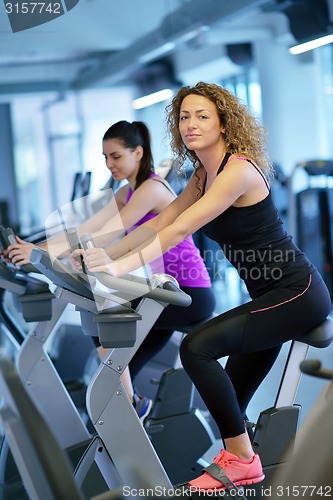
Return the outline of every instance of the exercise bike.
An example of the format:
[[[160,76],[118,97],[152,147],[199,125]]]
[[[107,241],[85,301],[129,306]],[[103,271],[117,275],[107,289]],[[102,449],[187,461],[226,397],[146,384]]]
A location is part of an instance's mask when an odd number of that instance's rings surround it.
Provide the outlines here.
[[[322,389],[314,405],[306,416],[299,430],[294,454],[287,467],[278,471],[273,477],[271,488],[272,498],[276,498],[283,493],[292,492],[296,495],[307,497],[323,497],[332,495],[333,481],[332,473],[333,457],[333,452],[330,438],[333,428],[332,414],[333,406],[333,369],[322,368],[320,360],[315,359],[302,361],[300,368],[302,372],[313,377],[329,381]]]
[[[0,294],[1,298],[0,311],[0,318],[3,326],[5,346],[9,354],[15,357],[28,333],[31,323],[50,319],[51,315],[48,298],[51,291],[47,282],[43,280],[38,271],[31,265],[26,265],[19,268],[9,263],[2,262],[0,272]],[[87,362],[97,354],[94,343],[89,337],[83,336],[78,316],[74,317],[70,310],[61,316],[67,318],[57,323],[57,329],[53,332],[48,341],[47,351],[56,369],[69,392],[82,417],[89,424],[85,409],[85,400],[86,382],[82,379],[86,374],[85,369]],[[0,246],[4,252],[10,244],[16,241],[14,233],[11,228],[0,227]]]
[[[97,463],[109,489],[121,484],[137,487],[142,486],[142,476],[146,474],[152,478],[156,486],[168,488],[173,487],[119,380],[120,375],[163,309],[169,302],[182,306],[189,304],[190,298],[182,292],[172,283],[162,283],[153,290],[146,283],[133,279],[106,279],[108,287],[121,293],[92,292],[89,281],[79,275],[69,273],[67,268],[59,261],[50,259],[47,253],[39,249],[34,249],[31,258],[34,265],[56,285],[53,308],[60,309],[69,302],[76,305],[80,310],[84,330],[89,333],[97,328],[102,345],[111,349],[110,353],[100,366],[87,390],[87,409],[97,431],[97,435],[77,465],[75,476],[81,487],[93,463]],[[62,384],[54,378],[51,385],[43,370],[42,365],[51,371],[50,363],[42,348],[42,336],[45,332],[45,326],[43,332],[35,332],[31,340],[37,341],[36,349],[32,349],[33,357],[33,364],[27,377],[29,393],[42,409],[47,421],[59,440],[64,440],[64,427],[75,422],[72,431],[77,437],[77,429],[83,430],[83,426],[75,416],[75,408],[67,406],[63,411],[57,426],[49,405],[62,407],[62,402],[66,400],[66,392]],[[144,297],[135,311],[128,306],[128,299],[134,295]],[[56,385],[59,389],[56,397],[50,398]],[[133,474],[132,459],[136,466],[137,472]],[[90,438],[85,429],[85,438]],[[52,323],[56,320],[53,312]],[[20,451],[24,454],[24,445]]]
[[[273,477],[286,471],[293,459],[298,430],[301,406],[294,403],[302,374],[301,368],[306,362],[306,357],[310,346],[318,348],[327,348],[333,341],[333,319],[329,316],[325,321],[293,341],[291,343],[274,405],[261,412],[256,423],[247,422],[247,426],[254,430],[252,445],[255,452],[259,454],[265,475],[265,481],[253,486],[256,498],[265,498],[265,492],[270,491]]]

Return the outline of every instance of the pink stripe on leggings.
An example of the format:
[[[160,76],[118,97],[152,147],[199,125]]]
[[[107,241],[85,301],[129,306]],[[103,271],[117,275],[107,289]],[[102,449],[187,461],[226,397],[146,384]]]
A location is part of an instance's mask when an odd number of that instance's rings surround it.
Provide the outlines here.
[[[309,288],[311,283],[312,278],[311,274],[310,276],[309,283],[303,292],[290,299],[280,303],[264,308],[252,311],[251,310],[251,314],[254,313],[265,311],[270,309],[275,308],[290,302],[302,296]]]

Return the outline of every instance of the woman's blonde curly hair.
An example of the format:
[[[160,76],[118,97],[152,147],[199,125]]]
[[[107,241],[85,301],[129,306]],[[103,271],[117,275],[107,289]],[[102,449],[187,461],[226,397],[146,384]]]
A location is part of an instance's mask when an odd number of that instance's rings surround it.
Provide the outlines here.
[[[251,114],[246,105],[230,92],[217,84],[210,84],[203,82],[199,82],[193,87],[189,86],[181,87],[173,98],[171,103],[166,107],[167,114],[166,123],[171,140],[170,146],[180,170],[185,161],[189,159],[195,169],[199,168],[201,165],[200,161],[194,151],[188,149],[185,145],[182,139],[179,131],[180,111],[181,104],[185,97],[192,94],[206,97],[216,105],[221,124],[225,129],[224,139],[225,141],[227,152],[245,157],[252,161],[261,169],[268,180],[271,180],[274,172],[272,164],[266,151],[266,131],[255,116]]]

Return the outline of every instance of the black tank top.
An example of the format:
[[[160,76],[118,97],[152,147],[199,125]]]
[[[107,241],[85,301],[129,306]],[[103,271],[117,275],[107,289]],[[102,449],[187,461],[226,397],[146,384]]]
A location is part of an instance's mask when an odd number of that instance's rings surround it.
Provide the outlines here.
[[[314,268],[305,255],[292,241],[292,237],[285,232],[272,198],[270,189],[267,197],[254,205],[242,207],[231,206],[221,214],[207,224],[203,228],[204,233],[220,245],[226,257],[237,270],[240,277],[245,283],[251,298],[257,297],[276,287],[286,287],[310,275]],[[222,162],[217,174],[222,172],[231,154],[227,153]],[[267,186],[267,182],[262,173],[251,161],[247,160],[259,171]],[[206,180],[205,181],[203,191],[205,190]]]

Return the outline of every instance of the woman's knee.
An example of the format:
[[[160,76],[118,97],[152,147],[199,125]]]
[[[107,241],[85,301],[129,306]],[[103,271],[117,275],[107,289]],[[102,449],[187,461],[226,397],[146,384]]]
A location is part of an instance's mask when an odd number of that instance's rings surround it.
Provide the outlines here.
[[[206,355],[204,345],[203,347],[202,342],[199,335],[193,335],[193,332],[189,333],[183,340],[180,346],[180,358],[184,368],[186,368],[191,365],[199,363],[204,360],[206,360],[208,356]]]
[[[192,335],[188,334],[182,341],[180,345],[179,353],[180,355],[180,359],[185,369],[187,367],[189,362],[192,357],[192,353],[191,344],[192,344],[190,336]]]

